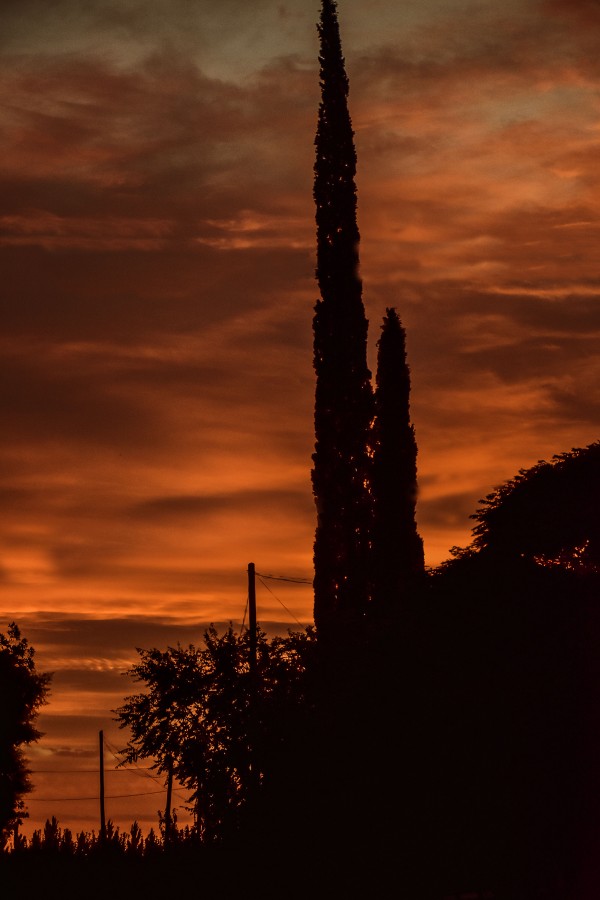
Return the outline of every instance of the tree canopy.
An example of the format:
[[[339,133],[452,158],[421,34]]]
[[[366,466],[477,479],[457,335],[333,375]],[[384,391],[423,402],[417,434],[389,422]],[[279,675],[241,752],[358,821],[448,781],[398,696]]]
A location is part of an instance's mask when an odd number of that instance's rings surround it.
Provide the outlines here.
[[[560,566],[569,570],[588,571],[600,571],[600,521],[598,515],[600,504],[600,441],[583,448],[575,448],[569,452],[556,455],[549,461],[542,460],[529,469],[521,469],[515,477],[496,489],[480,502],[484,505],[472,516],[477,522],[470,550],[489,551],[529,559],[545,566]]]
[[[22,636],[18,627],[14,622],[9,625],[7,633],[0,633],[0,846],[4,844],[11,829],[26,815],[24,797],[32,788],[28,769],[22,747],[38,740],[41,734],[35,727],[35,721],[41,707],[46,701],[51,675],[37,672],[35,662],[35,651]]]
[[[248,632],[236,633],[231,625],[220,635],[213,625],[204,633],[204,646],[170,647],[163,651],[137,649],[142,660],[126,673],[147,687],[143,692],[126,697],[124,704],[115,711],[121,728],[129,727],[131,736],[124,752],[126,761],[133,762],[141,758],[152,758],[157,772],[167,775],[171,768],[177,780],[192,792],[188,802],[194,804],[198,836],[205,842],[217,840],[236,828],[254,790],[268,781],[276,757],[285,747],[291,722],[307,707],[308,677],[315,643],[313,629],[267,640],[265,633],[258,629],[256,672],[250,668],[250,644]]]

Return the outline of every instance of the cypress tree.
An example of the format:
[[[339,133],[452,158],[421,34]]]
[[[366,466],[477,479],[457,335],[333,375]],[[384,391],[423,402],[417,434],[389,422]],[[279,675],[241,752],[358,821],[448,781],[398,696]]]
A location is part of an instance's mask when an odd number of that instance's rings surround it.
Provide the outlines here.
[[[410,420],[410,372],[406,359],[405,331],[394,308],[387,309],[378,346],[375,404],[373,479],[374,522],[373,531],[373,593],[375,607],[379,613],[399,608],[402,600],[418,575],[424,571],[423,542],[417,531],[415,516],[417,488],[417,447],[414,430]]]
[[[317,230],[317,276],[320,292],[314,315],[314,365],[316,372],[315,429],[312,480],[317,510],[317,524],[314,548],[315,580],[315,621],[319,639],[361,630],[370,593],[369,572],[372,508],[370,492],[370,429],[373,416],[373,395],[367,363],[367,322],[363,305],[358,252],[359,234],[356,215],[356,156],[353,131],[347,103],[348,83],[342,52],[335,0],[323,0],[318,30],[320,37],[320,75],[321,97],[318,118],[314,188]]]

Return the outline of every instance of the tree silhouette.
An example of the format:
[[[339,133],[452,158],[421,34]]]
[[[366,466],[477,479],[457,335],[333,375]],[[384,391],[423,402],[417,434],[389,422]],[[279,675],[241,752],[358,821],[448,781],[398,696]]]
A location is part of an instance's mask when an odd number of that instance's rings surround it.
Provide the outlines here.
[[[6,634],[0,634],[0,847],[4,846],[9,833],[26,814],[23,797],[32,789],[22,747],[39,739],[41,734],[33,725],[49,689],[50,675],[36,672],[34,650],[22,636],[16,623],[11,623]]]
[[[373,397],[366,354],[367,324],[362,299],[362,285],[358,270],[358,249],[359,235],[356,216],[356,155],[347,103],[348,85],[341,45],[335,0],[323,0],[319,28],[321,100],[318,117],[314,189],[317,230],[317,278],[320,290],[314,318],[314,365],[316,372],[315,427],[316,438],[312,479],[317,511],[317,524],[314,549],[315,622],[319,638],[329,640],[345,629],[351,631],[362,626],[369,596],[369,560],[372,512],[370,493],[370,428],[373,416]]]
[[[374,519],[373,536],[373,594],[375,609],[388,611],[398,607],[401,600],[415,580],[424,570],[423,542],[417,531],[415,516],[417,489],[417,447],[409,410],[410,372],[406,360],[405,331],[394,309],[387,309],[379,342],[375,403],[373,478]]]
[[[561,566],[568,569],[582,571],[600,571],[600,526],[598,515],[600,500],[600,441],[583,448],[576,448],[569,452],[554,456],[550,462],[542,461],[528,470],[522,469],[515,478],[510,480],[482,500],[483,506],[472,516],[478,523],[473,531],[474,538],[471,550],[483,551],[512,556],[519,555],[547,566]]]
[[[192,792],[189,802],[195,806],[198,835],[204,841],[214,840],[224,830],[226,822],[234,819],[248,786],[248,757],[249,673],[248,640],[235,634],[231,626],[220,637],[212,625],[204,634],[204,648],[189,647],[168,647],[165,651],[137,649],[142,660],[127,673],[147,686],[146,691],[125,698],[125,703],[116,711],[120,727],[129,726],[132,736],[123,752],[127,761],[134,762],[140,758],[153,758],[156,770],[167,777],[172,765],[175,777]]]
[[[255,675],[250,672],[249,632],[236,633],[230,625],[221,636],[212,625],[204,634],[204,647],[169,647],[164,651],[138,649],[142,661],[127,673],[147,687],[145,691],[125,698],[124,704],[115,711],[121,728],[130,727],[131,737],[123,752],[127,761],[134,762],[140,758],[153,758],[156,771],[166,776],[171,766],[178,781],[192,792],[189,801],[195,806],[197,835],[203,843],[219,841],[237,830],[257,784],[264,788],[294,732],[294,722],[307,706],[307,681],[314,638],[313,630],[268,640],[259,628],[257,635],[257,666]]]
[[[600,499],[600,442],[556,456],[524,470],[489,494],[476,514],[473,543],[431,574],[424,593],[417,645],[423,686],[431,729],[420,758],[428,760],[426,779],[433,787],[431,822],[436,822],[436,842],[448,855],[439,864],[449,872],[463,870],[504,884],[505,896],[529,884],[529,897],[551,888],[550,896],[597,896],[598,888],[597,798],[600,785],[597,761],[600,750],[600,720],[597,701],[600,673],[597,649],[600,635],[600,569],[597,510]],[[593,865],[596,889],[580,895],[572,880]],[[445,736],[442,752],[434,750],[438,734]]]

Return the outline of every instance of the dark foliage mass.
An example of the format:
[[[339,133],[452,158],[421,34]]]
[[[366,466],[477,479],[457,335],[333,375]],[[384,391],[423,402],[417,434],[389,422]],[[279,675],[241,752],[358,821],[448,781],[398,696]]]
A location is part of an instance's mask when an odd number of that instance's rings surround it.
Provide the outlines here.
[[[574,449],[570,452],[555,456],[550,462],[542,461],[528,470],[521,470],[515,478],[498,488],[483,501],[483,506],[473,515],[478,523],[474,530],[473,548],[510,556],[517,554],[546,566],[560,566],[579,571],[600,571],[600,520],[598,513],[600,498],[600,441],[586,447]]]
[[[600,642],[600,573],[593,554],[597,524],[590,512],[600,504],[598,444],[594,444],[533,467],[491,494],[483,514],[478,512],[473,545],[420,581],[403,604],[394,630],[380,633],[370,653],[369,680],[372,692],[364,721],[370,732],[366,755],[371,802],[365,805],[372,826],[363,843],[396,860],[406,896],[432,896],[486,889],[499,898],[551,897],[560,900],[594,900],[600,889],[597,807],[599,792],[600,720],[597,698],[600,687],[600,666],[597,649]]]
[[[314,364],[316,373],[314,466],[312,476],[317,515],[315,546],[315,622],[322,646],[358,648],[363,641],[365,621],[372,612],[376,620],[400,606],[403,597],[423,570],[423,551],[415,520],[417,447],[409,415],[410,374],[406,364],[405,333],[394,310],[388,310],[379,347],[377,390],[374,398],[367,362],[367,323],[362,298],[358,249],[359,235],[356,212],[356,156],[347,100],[348,84],[342,53],[336,5],[332,0],[324,0],[320,23],[321,100],[317,125],[314,191],[317,228],[317,276],[321,297],[317,303],[314,321]]]
[[[581,851],[588,836],[586,794],[595,779],[590,750],[598,748],[592,695],[599,687],[593,648],[599,636],[596,608],[598,578],[581,578],[563,569],[550,569],[516,556],[511,562],[481,553],[460,560],[457,564],[432,575],[420,600],[421,605],[415,618],[416,638],[406,650],[405,660],[419,684],[411,718],[417,731],[421,797],[418,807],[433,845],[438,849],[438,870],[456,883],[475,882],[503,886],[506,895],[518,888],[535,897],[542,886],[558,897],[577,896],[570,880],[585,864]]]
[[[317,302],[314,320],[314,361],[316,376],[315,429],[316,439],[312,477],[317,509],[317,525],[315,541],[315,624],[322,640],[331,640],[344,622],[351,629],[361,625],[369,595],[369,552],[371,537],[372,511],[369,491],[370,473],[370,429],[373,416],[373,395],[367,363],[367,323],[362,298],[362,285],[358,271],[358,230],[356,216],[356,155],[347,103],[348,81],[344,67],[335,2],[324,0],[319,28],[321,43],[321,101],[317,126],[314,192],[317,228],[317,276],[321,297]]]
[[[600,679],[597,649],[600,635],[597,509],[600,503],[600,444],[591,444],[525,470],[492,493],[475,515],[474,542],[431,575],[415,601],[415,611],[406,633],[415,628],[419,638],[406,648],[406,662],[418,679],[421,702],[426,698],[427,713],[417,751],[427,770],[422,809],[433,813],[429,820],[434,843],[441,851],[439,868],[464,884],[468,876],[502,886],[506,896],[519,889],[526,895],[592,899],[600,888],[596,821],[599,784],[600,723],[597,701]],[[420,722],[418,708],[412,722]]]
[[[23,747],[37,740],[40,736],[34,725],[38,712],[46,697],[50,680],[50,675],[37,672],[34,657],[34,650],[21,635],[17,625],[13,622],[9,627],[7,634],[0,634],[0,848],[4,845],[9,832],[25,814],[23,798],[31,789],[29,773],[23,751]]]
[[[395,310],[388,308],[380,337],[376,380],[373,472],[372,476],[374,511],[373,544],[373,599],[375,607],[388,609],[401,605],[406,595],[414,586],[415,579],[424,572],[423,542],[417,531],[415,515],[417,495],[417,445],[409,411],[410,373],[406,360],[405,331]]]
[[[163,822],[158,833],[151,829],[144,837],[137,823],[133,823],[129,832],[121,832],[109,819],[103,839],[95,832],[80,832],[74,835],[68,828],[62,829],[54,817],[29,840],[20,838],[12,854],[0,854],[0,881],[4,897],[53,897],[124,900],[135,898],[154,900],[183,890],[188,896],[234,898],[260,883],[249,857],[240,846],[224,848],[199,844],[194,829],[172,827],[167,841]],[[269,879],[263,879],[261,894],[267,896]]]
[[[318,896],[315,885],[332,896],[389,896],[428,900],[476,893],[499,900],[596,900],[599,886],[596,835],[600,725],[597,700],[600,678],[597,648],[600,639],[599,576],[596,567],[573,567],[569,559],[548,564],[516,543],[510,556],[475,547],[421,580],[403,604],[394,629],[384,629],[357,662],[356,673],[341,696],[323,688],[321,659],[312,630],[268,641],[259,630],[256,678],[251,677],[248,636],[208,629],[203,646],[140,651],[141,661],[131,672],[145,690],[127,698],[118,713],[133,735],[127,749],[130,759],[148,756],[165,775],[171,760],[197,811],[195,828],[183,830],[160,819],[159,831],[143,837],[135,824],[128,835],[108,826],[104,845],[93,835],[72,835],[54,822],[0,861],[5,884],[37,891],[50,879],[91,896],[127,896],[131,890],[158,897],[176,871],[179,888],[197,892],[200,871],[203,890],[229,898],[249,890],[268,896]],[[591,472],[583,461],[595,458],[595,446],[572,456],[582,461],[570,474],[576,496]],[[581,533],[576,506],[565,512],[564,533]],[[533,492],[519,510],[532,522],[537,497]],[[512,491],[508,489],[495,505],[499,516]]]
[[[249,632],[236,633],[231,626],[220,636],[212,625],[205,633],[203,647],[169,647],[165,650],[139,650],[141,662],[128,673],[144,685],[144,691],[126,698],[124,704],[116,711],[120,727],[129,727],[131,737],[123,753],[127,763],[150,757],[157,772],[168,776],[170,770],[179,783],[190,791],[189,802],[195,814],[195,834],[202,843],[220,842],[238,831],[258,792],[266,793],[277,778],[281,759],[298,738],[304,717],[309,716],[314,702],[312,684],[315,641],[313,628],[269,640],[259,629],[256,642],[256,667],[250,664],[251,646]]]

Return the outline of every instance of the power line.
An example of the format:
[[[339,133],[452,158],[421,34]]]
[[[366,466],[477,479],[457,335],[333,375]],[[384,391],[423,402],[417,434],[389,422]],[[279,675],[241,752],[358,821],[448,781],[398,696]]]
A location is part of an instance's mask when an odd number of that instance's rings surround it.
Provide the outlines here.
[[[97,774],[99,769],[95,768],[96,769],[42,769],[38,770],[34,769],[30,770],[33,774]],[[115,773],[130,773],[138,774],[133,770],[129,770],[122,768],[115,768],[113,769],[105,769],[106,772]],[[139,770],[142,771],[148,771],[150,767],[144,767]]]
[[[301,626],[304,624],[298,620],[296,616],[291,612],[275,594],[267,584],[263,581],[263,577],[256,573],[258,575],[259,579],[263,585],[274,597],[292,618]]]
[[[96,800],[100,799],[99,796],[89,796],[85,797],[44,798],[34,797],[27,797],[27,803],[34,802],[58,802]],[[164,789],[147,792],[116,795],[107,795],[105,799],[116,799],[138,797],[167,792],[165,787]]]
[[[256,572],[256,575],[262,578],[298,584],[303,584],[312,585],[313,581],[310,579],[299,578],[284,576],[260,573]]]
[[[151,774],[152,767],[141,767],[135,762],[130,762],[127,760],[123,759],[121,755],[117,749],[113,747],[111,743],[105,737],[104,742],[111,755],[115,758],[119,766],[118,771],[128,771],[131,773],[140,775],[140,777],[145,777],[149,778],[158,784],[163,784],[156,775]],[[131,765],[130,769],[122,768],[126,765]],[[118,770],[109,770],[113,772]]]
[[[150,774],[152,767],[139,767],[135,761],[129,764],[134,767],[129,769],[121,768],[117,771],[128,771],[134,774],[138,774],[142,777],[147,777],[154,781],[155,783],[160,784],[162,783],[156,775]],[[119,759],[120,753],[104,738],[104,741],[109,751],[121,766],[127,765],[128,761],[124,759]],[[188,799],[175,789],[174,792],[180,799],[187,803]],[[166,791],[166,787],[162,789]]]
[[[135,761],[128,764],[131,765],[131,769],[120,768],[119,771],[128,771],[141,777],[149,778],[149,779],[162,786],[162,782],[156,775],[152,774],[149,767],[139,767]],[[122,758],[120,753],[105,738],[105,745],[121,767],[127,765],[128,761]]]

